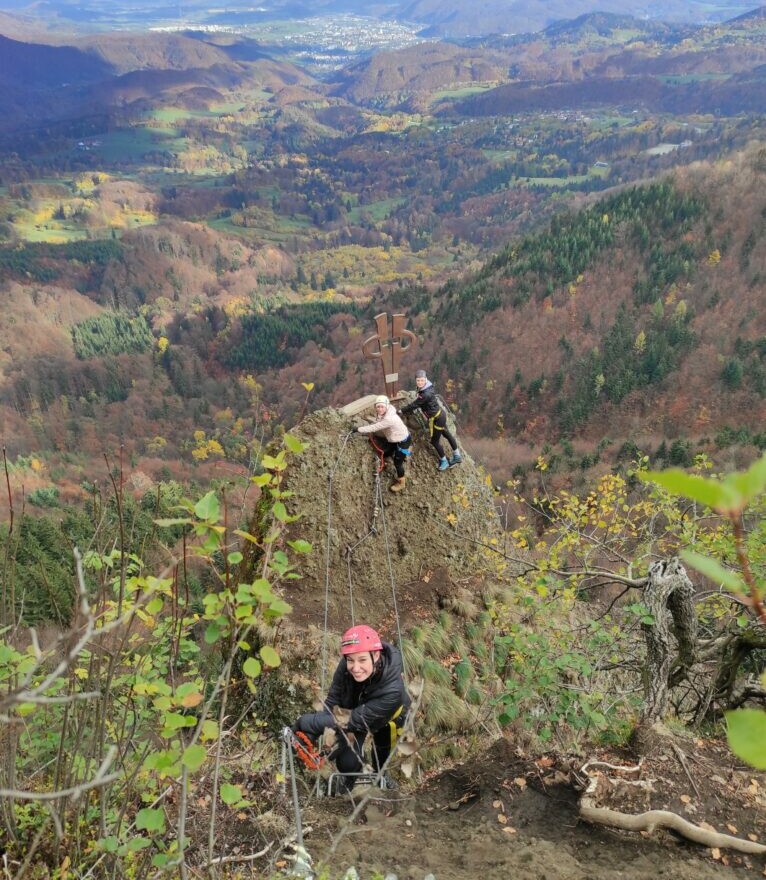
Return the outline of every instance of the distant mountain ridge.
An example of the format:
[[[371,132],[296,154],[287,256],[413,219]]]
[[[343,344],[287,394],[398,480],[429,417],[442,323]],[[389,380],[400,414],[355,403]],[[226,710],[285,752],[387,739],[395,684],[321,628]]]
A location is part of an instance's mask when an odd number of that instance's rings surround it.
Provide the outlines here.
[[[232,89],[251,84],[260,88],[264,84],[277,90],[286,86],[314,84],[313,79],[301,70],[282,60],[273,60],[250,40],[224,40],[204,34],[126,32],[80,36],[68,39],[66,45],[55,45],[49,35],[40,34],[40,42],[25,42],[0,35],[0,133],[34,129],[40,123],[112,113],[117,106],[124,108],[133,100],[158,100],[168,88],[174,94],[187,89]]]
[[[485,0],[481,3],[467,3],[463,0],[395,0],[389,3],[372,2],[363,6],[352,0],[268,0],[255,6],[245,0],[231,0],[222,8],[212,9],[201,0],[187,0],[178,8],[156,0],[142,5],[140,15],[147,25],[177,21],[244,26],[258,22],[353,14],[411,23],[420,27],[424,36],[455,38],[496,34],[519,34],[539,31],[555,23],[591,13],[626,14],[653,21],[696,23],[719,21],[749,14],[754,7],[745,0],[648,0],[510,0]],[[125,27],[124,3],[113,0],[43,0],[37,3],[27,3],[22,0],[4,0],[3,7],[52,23],[59,28],[73,21],[82,26]]]

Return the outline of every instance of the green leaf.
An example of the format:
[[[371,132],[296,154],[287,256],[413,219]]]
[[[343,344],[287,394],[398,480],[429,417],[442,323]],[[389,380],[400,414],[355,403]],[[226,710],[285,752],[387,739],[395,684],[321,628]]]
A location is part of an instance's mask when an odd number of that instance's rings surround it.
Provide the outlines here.
[[[725,713],[727,724],[727,735],[730,747],[737,756],[755,768],[761,770],[766,770],[766,711],[758,709],[739,709]]]
[[[212,623],[207,626],[204,635],[204,641],[210,645],[218,641],[221,635],[221,631],[217,625]]]
[[[261,672],[261,662],[256,658],[250,657],[243,663],[243,671],[249,678],[255,678],[259,676]]]
[[[164,713],[163,720],[163,724],[166,730],[177,730],[186,727],[195,726],[196,722],[195,718],[191,716],[186,716],[179,713],[172,712]]]
[[[269,473],[265,473],[253,476],[250,479],[252,483],[261,488],[262,488],[269,484],[273,480],[273,475]]]
[[[206,750],[202,745],[196,744],[187,747],[184,751],[181,760],[183,765],[193,773],[200,768],[207,757]]]
[[[284,504],[280,500],[273,505],[272,512],[275,518],[281,522],[286,522],[288,518],[288,515]]]
[[[158,772],[162,775],[175,775],[178,768],[177,762],[179,758],[179,753],[177,749],[169,749],[169,750],[152,753],[147,756],[144,762],[144,768],[148,770],[154,770]]]
[[[683,560],[716,583],[721,584],[731,591],[739,593],[745,590],[744,584],[736,573],[724,567],[715,560],[692,551],[685,550],[680,553]]]
[[[701,503],[712,509],[722,513],[735,512],[741,510],[744,505],[745,500],[736,487],[726,482],[722,483],[696,475],[688,474],[680,469],[671,469],[661,472],[647,472],[637,474],[644,481],[651,481],[668,489],[671,493],[684,496]]]
[[[97,848],[104,852],[113,853],[117,851],[120,842],[116,836],[105,837],[97,841]]]
[[[299,439],[288,433],[286,433],[283,438],[285,446],[294,454],[299,454],[303,452],[306,447]]]
[[[237,550],[233,552],[229,553],[227,558],[230,565],[234,565],[239,564],[243,559],[243,554]]]
[[[247,532],[242,530],[234,530],[234,534],[245,539],[246,540],[257,545],[259,542],[258,538]]]
[[[243,796],[241,790],[238,786],[226,783],[223,783],[220,788],[220,797],[223,802],[228,805],[234,805],[239,803],[243,800]]]
[[[260,648],[259,653],[265,665],[273,668],[277,667],[282,663],[278,653],[272,646],[265,645]]]
[[[165,828],[165,817],[163,809],[147,808],[143,808],[136,813],[135,826],[138,830],[145,830],[151,832],[163,832]]]
[[[272,615],[282,616],[288,614],[292,611],[292,606],[283,600],[281,599],[277,599],[270,603],[268,610]]]
[[[163,598],[158,596],[149,601],[146,606],[146,612],[152,616],[155,616],[162,609],[164,602]]]
[[[217,498],[214,492],[210,491],[198,501],[194,508],[194,511],[197,517],[208,522],[217,522],[220,515],[220,506]]]
[[[260,601],[263,602],[271,600],[273,596],[270,583],[265,578],[260,578],[252,583],[252,592],[254,597]]]
[[[147,848],[151,845],[151,841],[144,837],[133,837],[127,843],[127,848],[128,852],[137,852]],[[163,827],[164,825],[164,816],[163,818]]]
[[[735,491],[739,492],[743,497],[746,503],[755,497],[763,493],[766,488],[766,455],[753,464],[746,472],[731,474],[725,478],[724,483],[731,484]]]
[[[202,724],[201,733],[201,737],[203,740],[210,741],[216,739],[219,733],[219,726],[217,722],[213,720],[207,719]]]
[[[286,542],[296,553],[306,554],[311,553],[313,549],[312,545],[307,541],[300,539]]]

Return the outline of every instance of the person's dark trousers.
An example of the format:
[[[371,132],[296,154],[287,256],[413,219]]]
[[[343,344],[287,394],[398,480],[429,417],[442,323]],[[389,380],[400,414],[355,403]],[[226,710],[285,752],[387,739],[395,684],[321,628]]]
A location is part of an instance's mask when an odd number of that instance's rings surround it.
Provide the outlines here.
[[[358,777],[352,774],[362,773],[364,768],[363,749],[366,737],[358,733],[354,738],[353,747],[340,735],[339,744],[336,754],[332,757],[339,773],[344,774],[338,791],[351,791]],[[372,765],[376,774],[384,766],[391,752],[393,744],[390,724],[373,734]]]
[[[430,440],[437,454],[440,459],[444,457],[441,441],[442,435],[447,441],[454,452],[457,448],[457,441],[447,427],[446,414],[441,410],[439,414],[429,421],[430,430]]]
[[[403,450],[408,450],[412,442],[412,438],[409,434],[406,439],[400,442],[394,442],[383,440],[383,452],[384,458],[392,457],[398,478],[405,477],[405,463],[408,457]]]

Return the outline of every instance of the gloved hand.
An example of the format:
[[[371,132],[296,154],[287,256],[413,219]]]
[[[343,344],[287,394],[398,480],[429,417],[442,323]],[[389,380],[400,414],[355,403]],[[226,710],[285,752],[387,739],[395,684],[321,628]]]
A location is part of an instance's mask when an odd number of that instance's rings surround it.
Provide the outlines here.
[[[359,432],[359,428],[358,426],[354,426],[351,430],[350,434],[358,434]]]

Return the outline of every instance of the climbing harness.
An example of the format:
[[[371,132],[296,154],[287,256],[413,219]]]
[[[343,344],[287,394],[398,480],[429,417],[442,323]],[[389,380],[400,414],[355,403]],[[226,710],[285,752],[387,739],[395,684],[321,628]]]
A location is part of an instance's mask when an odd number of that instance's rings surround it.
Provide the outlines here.
[[[435,414],[428,419],[428,423],[429,437],[433,436],[435,430],[442,431],[444,430],[444,426],[439,426],[435,424],[436,418],[437,420],[442,413],[444,411],[440,408]]]

